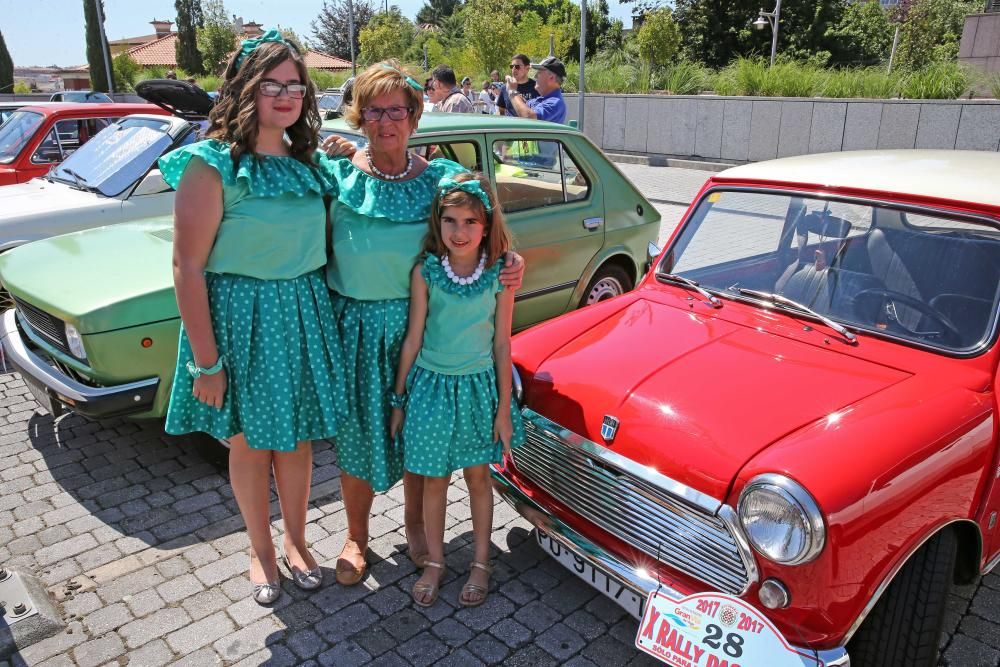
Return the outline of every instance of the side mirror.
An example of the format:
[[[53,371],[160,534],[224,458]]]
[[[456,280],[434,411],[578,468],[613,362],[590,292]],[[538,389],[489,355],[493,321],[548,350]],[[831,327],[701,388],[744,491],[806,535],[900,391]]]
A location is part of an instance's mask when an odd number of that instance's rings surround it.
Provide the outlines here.
[[[647,246],[647,259],[645,269],[645,273],[648,273],[654,261],[659,255],[662,249],[652,242],[649,242]]]
[[[165,182],[159,169],[153,169],[145,176],[133,192],[131,196],[143,196],[163,193],[171,190],[170,186]]]

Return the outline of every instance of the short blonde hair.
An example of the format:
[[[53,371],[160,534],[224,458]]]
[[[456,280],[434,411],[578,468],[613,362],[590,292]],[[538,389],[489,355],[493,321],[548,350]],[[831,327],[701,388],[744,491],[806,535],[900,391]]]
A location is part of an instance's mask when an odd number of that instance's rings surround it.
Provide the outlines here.
[[[409,81],[416,82],[397,60],[390,59],[370,66],[356,78],[353,87],[353,96],[351,105],[345,112],[344,117],[348,125],[354,129],[360,129],[365,122],[362,116],[362,109],[366,107],[377,97],[402,91],[406,94],[407,104],[411,109],[410,118],[411,130],[416,128],[423,109],[422,91],[413,87]]]

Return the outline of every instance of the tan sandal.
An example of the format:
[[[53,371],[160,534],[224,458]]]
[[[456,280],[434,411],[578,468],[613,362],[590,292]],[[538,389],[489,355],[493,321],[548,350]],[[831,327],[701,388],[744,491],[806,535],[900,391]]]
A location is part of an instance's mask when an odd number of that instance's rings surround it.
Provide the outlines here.
[[[422,607],[431,607],[436,601],[438,596],[440,584],[440,575],[439,582],[434,584],[418,581],[414,583],[411,593],[414,603]],[[425,568],[433,568],[441,570],[446,569],[443,563],[428,560],[425,564]],[[430,596],[430,600],[424,601],[421,599],[426,596]]]
[[[484,603],[489,595],[488,583],[486,587],[475,584],[467,583],[462,588],[458,600],[460,606],[467,607],[475,607]],[[482,563],[474,560],[470,565],[470,573],[472,568],[478,568],[485,571],[488,576],[492,574],[493,568],[489,563]],[[478,599],[469,601],[465,599],[469,594],[475,594],[481,596]]]
[[[352,586],[361,582],[365,578],[367,567],[367,561],[365,560],[360,568],[356,566],[351,562],[343,557],[344,549],[337,561],[335,571],[337,582],[345,586]],[[367,549],[367,540],[362,547],[362,542],[348,538],[345,542],[344,550],[346,550],[348,543],[354,542],[357,546],[364,559]]]

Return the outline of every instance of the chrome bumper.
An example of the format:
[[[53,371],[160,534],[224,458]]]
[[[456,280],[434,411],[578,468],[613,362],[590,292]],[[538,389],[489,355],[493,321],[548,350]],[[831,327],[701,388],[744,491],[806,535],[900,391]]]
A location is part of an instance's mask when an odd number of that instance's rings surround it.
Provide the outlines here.
[[[677,600],[684,598],[684,594],[638,571],[577,532],[527,496],[509,480],[493,468],[491,471],[494,491],[505,501],[517,510],[521,516],[568,550],[643,598],[647,597],[654,590]],[[793,647],[805,653],[812,654],[825,667],[850,667],[850,659],[844,647],[819,651],[804,647]]]
[[[22,336],[15,309],[8,309],[0,319],[0,341],[6,358],[15,368],[32,391],[43,391],[53,403],[84,416],[97,419],[146,411],[152,408],[160,378],[151,378],[125,384],[108,387],[94,387],[83,384],[64,374],[30,350]]]

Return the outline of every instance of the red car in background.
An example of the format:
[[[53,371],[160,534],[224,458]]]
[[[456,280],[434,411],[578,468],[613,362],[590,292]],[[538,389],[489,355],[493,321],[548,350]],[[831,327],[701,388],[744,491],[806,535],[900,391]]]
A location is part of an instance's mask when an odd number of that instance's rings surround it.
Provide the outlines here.
[[[151,104],[113,103],[48,103],[43,105],[25,106],[13,112],[0,127],[0,186],[26,182],[34,178],[45,175],[49,170],[103,129],[119,118],[135,113],[165,115],[169,112]]]
[[[634,291],[537,326],[513,338],[513,356],[529,441],[493,470],[496,492],[536,526],[541,548],[639,618],[666,597],[672,617],[654,640],[664,652],[720,648],[720,626],[684,606],[703,596],[729,597],[726,654],[732,664],[772,665],[772,655],[739,654],[761,626],[734,622],[741,607],[769,621],[804,665],[935,666],[946,605],[953,582],[970,583],[1000,563],[1000,469],[998,383],[1000,299],[1000,154],[958,151],[868,151],[803,156],[735,167],[709,178],[649,273]],[[680,642],[672,629],[700,624],[704,645]],[[653,642],[653,616],[646,614],[636,644]]]

